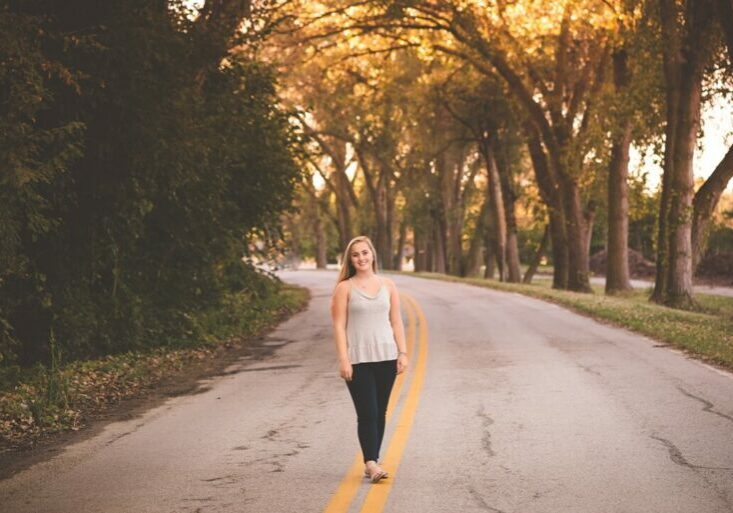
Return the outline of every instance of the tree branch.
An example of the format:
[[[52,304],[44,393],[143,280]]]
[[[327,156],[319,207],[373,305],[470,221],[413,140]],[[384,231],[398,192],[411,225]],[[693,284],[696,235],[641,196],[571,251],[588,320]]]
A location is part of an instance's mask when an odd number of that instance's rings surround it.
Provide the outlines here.
[[[733,145],[731,147],[712,173],[696,193],[693,200],[693,226],[692,233],[693,265],[697,265],[704,251],[707,237],[707,229],[715,209],[725,188],[733,177]]]

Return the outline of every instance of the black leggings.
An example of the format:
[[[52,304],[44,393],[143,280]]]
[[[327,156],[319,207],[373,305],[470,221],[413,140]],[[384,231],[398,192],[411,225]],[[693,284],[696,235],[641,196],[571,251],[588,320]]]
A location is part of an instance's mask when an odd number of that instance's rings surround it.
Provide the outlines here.
[[[365,462],[370,461],[378,461],[380,449],[385,429],[387,407],[390,395],[396,376],[396,360],[353,364],[352,380],[346,382],[356,410],[358,421],[358,435]]]

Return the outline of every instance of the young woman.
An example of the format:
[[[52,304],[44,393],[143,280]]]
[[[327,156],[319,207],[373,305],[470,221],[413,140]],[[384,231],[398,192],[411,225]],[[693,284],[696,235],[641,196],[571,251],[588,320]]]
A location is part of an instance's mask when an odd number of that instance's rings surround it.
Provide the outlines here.
[[[356,410],[358,425],[358,436],[365,463],[365,474],[375,484],[388,474],[379,466],[379,453],[384,433],[386,412],[389,398],[396,375],[405,371],[408,365],[404,331],[401,315],[398,291],[392,280],[378,276],[375,250],[368,237],[362,236],[353,239],[345,249],[337,285],[333,294],[331,310],[340,376],[345,380]]]

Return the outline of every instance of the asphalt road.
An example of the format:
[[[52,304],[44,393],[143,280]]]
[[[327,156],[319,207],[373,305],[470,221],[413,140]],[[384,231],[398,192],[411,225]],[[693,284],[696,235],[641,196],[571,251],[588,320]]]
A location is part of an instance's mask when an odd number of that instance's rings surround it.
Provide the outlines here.
[[[559,513],[705,513],[733,511],[733,376],[688,358],[646,338],[575,315],[559,307],[514,294],[405,276],[393,277],[406,297],[403,304],[413,360],[410,373],[401,380],[393,405],[382,457],[392,477],[374,486],[360,476],[354,412],[346,389],[337,374],[328,309],[335,272],[284,272],[283,278],[312,288],[312,305],[271,333],[267,343],[278,349],[266,360],[243,359],[220,376],[207,380],[196,395],[176,397],[132,420],[109,424],[95,436],[70,445],[60,454],[0,482],[0,512],[32,512],[238,512],[271,513],[361,511],[372,513],[538,512]]]

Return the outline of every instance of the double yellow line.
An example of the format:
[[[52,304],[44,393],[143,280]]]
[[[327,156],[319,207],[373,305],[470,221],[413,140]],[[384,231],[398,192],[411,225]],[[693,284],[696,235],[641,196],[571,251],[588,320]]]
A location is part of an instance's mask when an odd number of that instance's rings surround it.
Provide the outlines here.
[[[408,352],[411,356],[412,371],[408,371],[412,376],[409,388],[406,393],[396,424],[394,432],[383,458],[384,462],[383,468],[390,473],[390,478],[370,486],[359,512],[364,513],[378,513],[382,511],[394,482],[399,464],[405,448],[418,405],[420,394],[424,381],[428,350],[428,336],[426,319],[417,302],[409,295],[402,293],[401,297],[407,317],[407,326],[406,335]],[[347,513],[362,483],[370,483],[363,478],[363,465],[362,456],[359,452],[323,513]],[[392,393],[387,415],[388,422],[401,396],[407,373],[403,373],[397,377]]]

